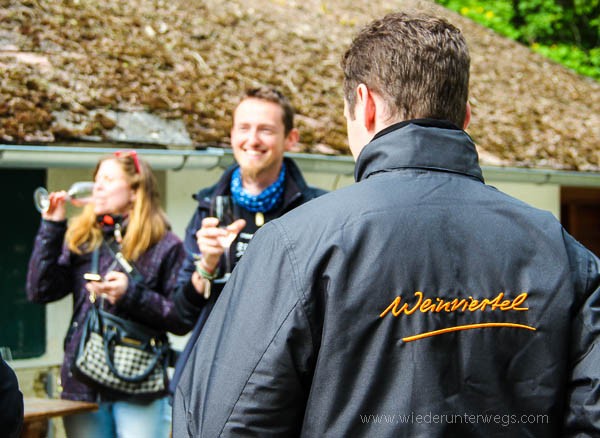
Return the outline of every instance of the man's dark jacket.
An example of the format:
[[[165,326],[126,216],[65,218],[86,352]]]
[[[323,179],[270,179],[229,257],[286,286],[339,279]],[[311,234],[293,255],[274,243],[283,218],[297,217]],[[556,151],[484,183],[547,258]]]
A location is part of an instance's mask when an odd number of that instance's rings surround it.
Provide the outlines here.
[[[537,210],[484,184],[474,144],[466,133],[445,122],[418,120],[395,125],[379,133],[361,152],[356,167],[357,184],[328,194],[267,225],[257,233],[209,318],[174,396],[174,436],[215,437],[511,437],[600,436],[600,344],[599,259],[574,240],[549,212]]]

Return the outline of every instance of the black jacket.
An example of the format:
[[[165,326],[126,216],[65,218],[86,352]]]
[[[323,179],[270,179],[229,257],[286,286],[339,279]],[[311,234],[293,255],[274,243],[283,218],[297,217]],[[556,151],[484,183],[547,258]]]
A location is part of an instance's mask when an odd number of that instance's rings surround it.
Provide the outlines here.
[[[23,422],[23,414],[24,410],[22,394],[19,389],[18,382],[15,374],[12,369],[8,366],[0,355],[0,436],[11,438],[20,436],[20,432]]]
[[[550,437],[562,435],[600,436],[599,260],[570,236],[550,213],[537,210],[484,184],[474,144],[466,133],[444,122],[418,120],[389,127],[366,146],[357,160],[355,185],[327,194],[260,229],[219,299],[189,361],[175,395],[174,436],[225,437]]]

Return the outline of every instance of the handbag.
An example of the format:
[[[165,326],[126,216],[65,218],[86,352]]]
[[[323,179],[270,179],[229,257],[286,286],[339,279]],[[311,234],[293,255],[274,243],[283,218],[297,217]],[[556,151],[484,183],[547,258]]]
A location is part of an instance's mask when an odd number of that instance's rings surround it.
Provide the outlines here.
[[[81,339],[73,363],[72,370],[77,378],[105,394],[120,398],[143,400],[148,400],[164,396],[167,392],[168,386],[167,370],[170,350],[166,334],[129,320],[114,315],[102,309],[103,298],[99,307],[94,295],[90,295],[92,305],[87,315]],[[127,262],[127,268],[121,263],[120,258],[126,261],[120,252],[116,253],[109,247],[115,258],[123,266],[130,277],[143,278],[134,266]],[[92,254],[92,275],[97,275],[97,266],[98,254]]]

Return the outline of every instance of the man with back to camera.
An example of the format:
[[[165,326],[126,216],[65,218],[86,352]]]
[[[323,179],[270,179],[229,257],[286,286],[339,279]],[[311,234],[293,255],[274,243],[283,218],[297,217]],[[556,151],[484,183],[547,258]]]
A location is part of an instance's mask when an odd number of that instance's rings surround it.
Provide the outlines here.
[[[173,391],[193,346],[214,303],[225,281],[224,277],[227,263],[223,260],[227,255],[220,239],[230,233],[238,236],[231,246],[230,265],[234,266],[241,257],[254,233],[265,223],[320,195],[325,194],[324,190],[308,186],[295,162],[290,158],[284,157],[284,152],[289,150],[299,141],[299,132],[294,126],[294,110],[288,99],[276,89],[263,86],[246,91],[234,111],[231,133],[231,145],[236,163],[225,171],[219,181],[213,186],[200,190],[194,197],[198,205],[186,229],[185,242],[187,256],[179,274],[179,287],[174,298],[177,309],[188,324],[195,327],[176,365],[176,370],[170,386]],[[219,220],[212,216],[212,207],[216,196],[232,196],[236,220],[225,229],[219,228]],[[260,258],[269,258],[267,253]]]
[[[457,27],[432,16],[397,13],[372,22],[356,36],[343,58],[345,113],[357,184],[330,193],[266,225],[256,235],[221,296],[197,344],[174,396],[174,436],[383,437],[506,437],[600,436],[598,402],[600,379],[600,350],[597,335],[600,328],[599,259],[573,239],[549,212],[537,210],[484,184],[475,146],[464,130],[469,122],[468,88],[470,60],[466,43]]]

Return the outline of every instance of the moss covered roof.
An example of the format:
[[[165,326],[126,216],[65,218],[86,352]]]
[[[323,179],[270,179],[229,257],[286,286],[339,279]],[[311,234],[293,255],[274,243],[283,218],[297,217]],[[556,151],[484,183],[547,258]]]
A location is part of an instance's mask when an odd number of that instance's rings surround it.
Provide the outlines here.
[[[182,120],[194,145],[228,145],[232,109],[244,89],[261,84],[277,86],[289,95],[297,111],[297,124],[302,135],[298,151],[331,154],[349,154],[343,116],[340,57],[360,27],[375,18],[392,11],[417,8],[447,17],[462,29],[469,43],[472,57],[471,94],[473,117],[469,132],[477,143],[483,164],[593,171],[600,169],[600,83],[576,74],[448,10],[424,0],[374,2],[366,0],[105,0],[0,0],[0,143],[56,143],[81,138],[111,138],[105,134],[116,126],[111,113],[145,111],[166,119]],[[55,115],[67,113],[72,123],[64,123]]]

